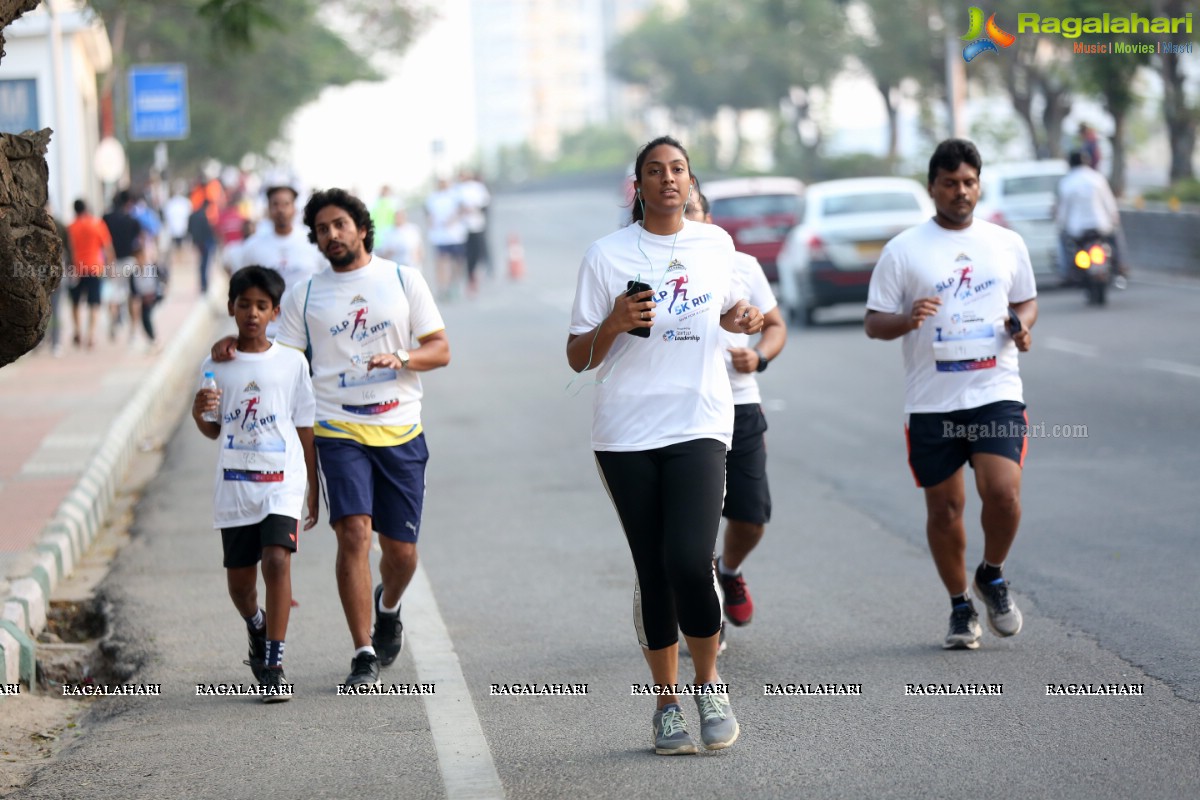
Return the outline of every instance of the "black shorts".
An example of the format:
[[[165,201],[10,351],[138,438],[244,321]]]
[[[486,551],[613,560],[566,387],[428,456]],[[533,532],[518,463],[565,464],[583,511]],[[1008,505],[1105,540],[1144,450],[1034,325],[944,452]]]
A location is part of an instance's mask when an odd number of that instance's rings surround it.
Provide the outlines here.
[[[768,427],[760,405],[755,403],[736,405],[732,443],[732,447],[726,457],[726,491],[722,516],[727,519],[762,525],[769,522],[772,508],[766,471],[766,456],[765,433]]]
[[[906,432],[910,466],[918,487],[929,488],[938,485],[955,474],[976,453],[996,454],[1009,458],[1022,466],[1027,448],[1027,432],[1028,422],[1024,404],[1016,401],[999,401],[975,408],[947,412],[910,414]]]
[[[257,524],[221,529],[224,554],[224,568],[229,569],[252,567],[261,560],[263,548],[271,545],[283,547],[293,553],[298,550],[299,520],[277,514],[270,514]]]
[[[99,306],[101,302],[101,279],[97,276],[82,276],[77,279],[77,283],[68,288],[68,293],[73,306],[78,306],[85,297],[88,306]]]

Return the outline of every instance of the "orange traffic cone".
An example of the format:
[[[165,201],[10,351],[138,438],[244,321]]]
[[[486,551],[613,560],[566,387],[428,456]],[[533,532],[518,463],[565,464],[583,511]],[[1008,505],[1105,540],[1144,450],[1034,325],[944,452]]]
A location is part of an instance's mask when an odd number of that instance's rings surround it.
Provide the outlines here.
[[[525,274],[525,260],[523,247],[517,234],[511,232],[508,237],[507,248],[508,269],[511,280],[519,280],[523,278]]]

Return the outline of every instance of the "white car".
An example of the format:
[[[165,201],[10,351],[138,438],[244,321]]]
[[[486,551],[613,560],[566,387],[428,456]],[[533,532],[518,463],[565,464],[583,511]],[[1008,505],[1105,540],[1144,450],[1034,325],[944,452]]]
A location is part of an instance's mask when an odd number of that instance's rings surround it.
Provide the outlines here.
[[[1058,183],[1068,172],[1067,162],[1060,160],[1042,160],[985,165],[981,174],[981,197],[974,213],[975,217],[1009,228],[1021,235],[1029,251],[1035,276],[1040,284],[1045,278],[1050,282],[1056,281],[1059,252],[1059,237],[1054,217],[1054,208]]]
[[[905,229],[921,223],[934,215],[935,207],[924,186],[908,178],[878,177],[811,183],[806,190],[799,224],[788,233],[779,257],[779,286],[780,302],[790,320],[812,324],[816,309],[841,303],[865,304],[872,271],[886,242]]]

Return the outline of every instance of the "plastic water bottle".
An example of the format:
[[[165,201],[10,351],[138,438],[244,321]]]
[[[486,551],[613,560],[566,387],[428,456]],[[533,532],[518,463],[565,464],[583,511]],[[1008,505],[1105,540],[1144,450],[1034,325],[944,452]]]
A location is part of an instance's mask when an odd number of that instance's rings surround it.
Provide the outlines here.
[[[201,389],[207,389],[218,390],[218,385],[215,379],[215,374],[209,370],[204,373],[204,378],[201,384]],[[202,419],[207,422],[211,422],[215,423],[220,421],[220,416],[218,411],[206,411],[202,413]]]

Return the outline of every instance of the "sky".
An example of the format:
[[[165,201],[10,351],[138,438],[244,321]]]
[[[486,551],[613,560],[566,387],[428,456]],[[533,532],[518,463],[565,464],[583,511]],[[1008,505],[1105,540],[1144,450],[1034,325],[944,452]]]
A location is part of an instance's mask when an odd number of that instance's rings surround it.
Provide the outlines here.
[[[474,88],[468,0],[442,0],[437,5],[439,18],[408,52],[387,81],[327,89],[312,103],[298,111],[289,126],[291,169],[306,188],[340,187],[354,190],[369,201],[386,183],[401,195],[424,188],[436,170],[450,170],[471,159],[475,150]],[[441,159],[434,160],[433,142],[444,142]]]

